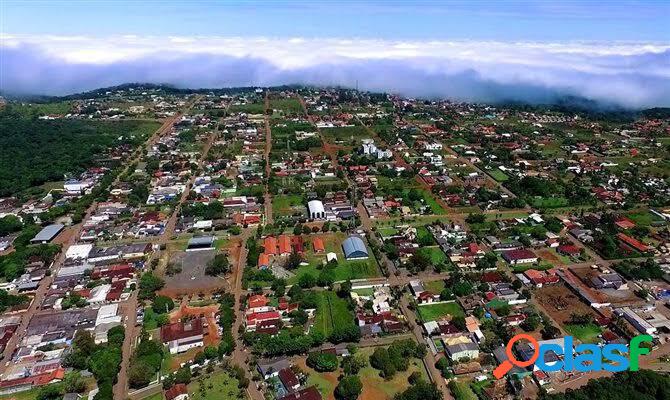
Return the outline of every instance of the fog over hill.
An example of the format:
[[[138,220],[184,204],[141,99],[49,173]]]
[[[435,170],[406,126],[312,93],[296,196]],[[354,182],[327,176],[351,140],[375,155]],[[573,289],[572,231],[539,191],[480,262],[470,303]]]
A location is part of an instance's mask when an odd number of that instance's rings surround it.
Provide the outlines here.
[[[566,97],[576,97],[600,103],[630,108],[670,107],[670,44],[626,42],[567,42],[409,41],[292,38],[288,39],[262,38],[117,36],[106,37],[5,35],[0,46],[0,88],[4,93],[62,95],[130,82],[165,83],[184,88],[246,86],[273,86],[290,84],[355,87],[372,91],[385,91],[411,96],[493,103],[504,101],[544,104],[552,103]]]

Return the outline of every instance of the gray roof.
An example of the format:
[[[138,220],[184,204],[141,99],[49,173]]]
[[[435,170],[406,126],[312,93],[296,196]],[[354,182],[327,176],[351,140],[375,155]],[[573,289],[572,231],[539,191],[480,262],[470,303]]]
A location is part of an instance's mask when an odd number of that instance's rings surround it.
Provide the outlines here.
[[[188,240],[188,246],[200,246],[207,245],[211,246],[214,240],[215,239],[211,236],[205,236],[201,237],[194,237]]]
[[[57,236],[59,232],[64,229],[64,224],[53,224],[45,227],[30,241],[33,242],[37,242],[50,241],[56,236]]]
[[[343,241],[342,246],[344,252],[345,258],[360,257],[368,257],[368,252],[364,243],[362,239],[358,236],[352,235]]]
[[[445,350],[446,350],[448,354],[452,355],[463,351],[472,351],[479,350],[478,346],[474,343],[473,342],[470,342],[466,343],[460,343],[452,345],[446,346]]]

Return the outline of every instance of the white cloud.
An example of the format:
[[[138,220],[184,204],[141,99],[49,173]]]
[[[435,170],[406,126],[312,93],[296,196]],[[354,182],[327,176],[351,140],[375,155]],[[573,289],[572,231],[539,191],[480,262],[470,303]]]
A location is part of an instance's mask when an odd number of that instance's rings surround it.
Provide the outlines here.
[[[364,89],[394,91],[409,95],[440,96],[479,101],[514,100],[543,101],[558,95],[573,95],[633,107],[670,105],[670,43],[603,42],[552,42],[440,41],[398,41],[344,38],[296,38],[188,36],[163,37],[126,35],[105,37],[4,35],[0,37],[0,85],[3,90],[59,94],[130,81],[162,82],[183,86],[271,85],[296,83],[352,86],[357,80]],[[47,80],[41,77],[51,75],[53,79]]]

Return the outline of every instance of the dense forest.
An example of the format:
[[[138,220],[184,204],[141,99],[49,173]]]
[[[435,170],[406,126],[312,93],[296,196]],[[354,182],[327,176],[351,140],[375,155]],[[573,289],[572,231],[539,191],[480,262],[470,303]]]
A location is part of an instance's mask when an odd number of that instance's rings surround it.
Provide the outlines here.
[[[670,377],[653,371],[645,370],[641,370],[635,372],[627,371],[615,374],[612,378],[603,378],[591,380],[588,384],[576,390],[569,390],[564,393],[541,396],[543,400],[598,400],[602,399],[615,400],[627,400],[631,399],[640,400],[653,400],[670,399]]]
[[[14,195],[26,189],[52,181],[62,181],[65,174],[75,174],[93,165],[93,161],[109,148],[125,144],[137,145],[158,127],[158,123],[138,121],[108,121],[56,120],[41,120],[23,117],[10,106],[0,113],[0,148],[4,149],[0,154],[0,197]]]

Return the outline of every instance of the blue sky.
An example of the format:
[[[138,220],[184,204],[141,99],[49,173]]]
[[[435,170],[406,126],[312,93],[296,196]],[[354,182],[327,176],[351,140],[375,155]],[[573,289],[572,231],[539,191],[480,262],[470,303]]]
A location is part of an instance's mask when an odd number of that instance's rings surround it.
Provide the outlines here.
[[[670,1],[447,1],[350,1],[328,2],[304,1],[204,1],[132,0],[82,1],[1,0],[0,4],[2,33],[20,34],[99,35],[122,34],[151,35],[194,35],[300,37],[345,37],[391,39],[448,39],[561,41],[574,40],[658,41],[670,39]]]

